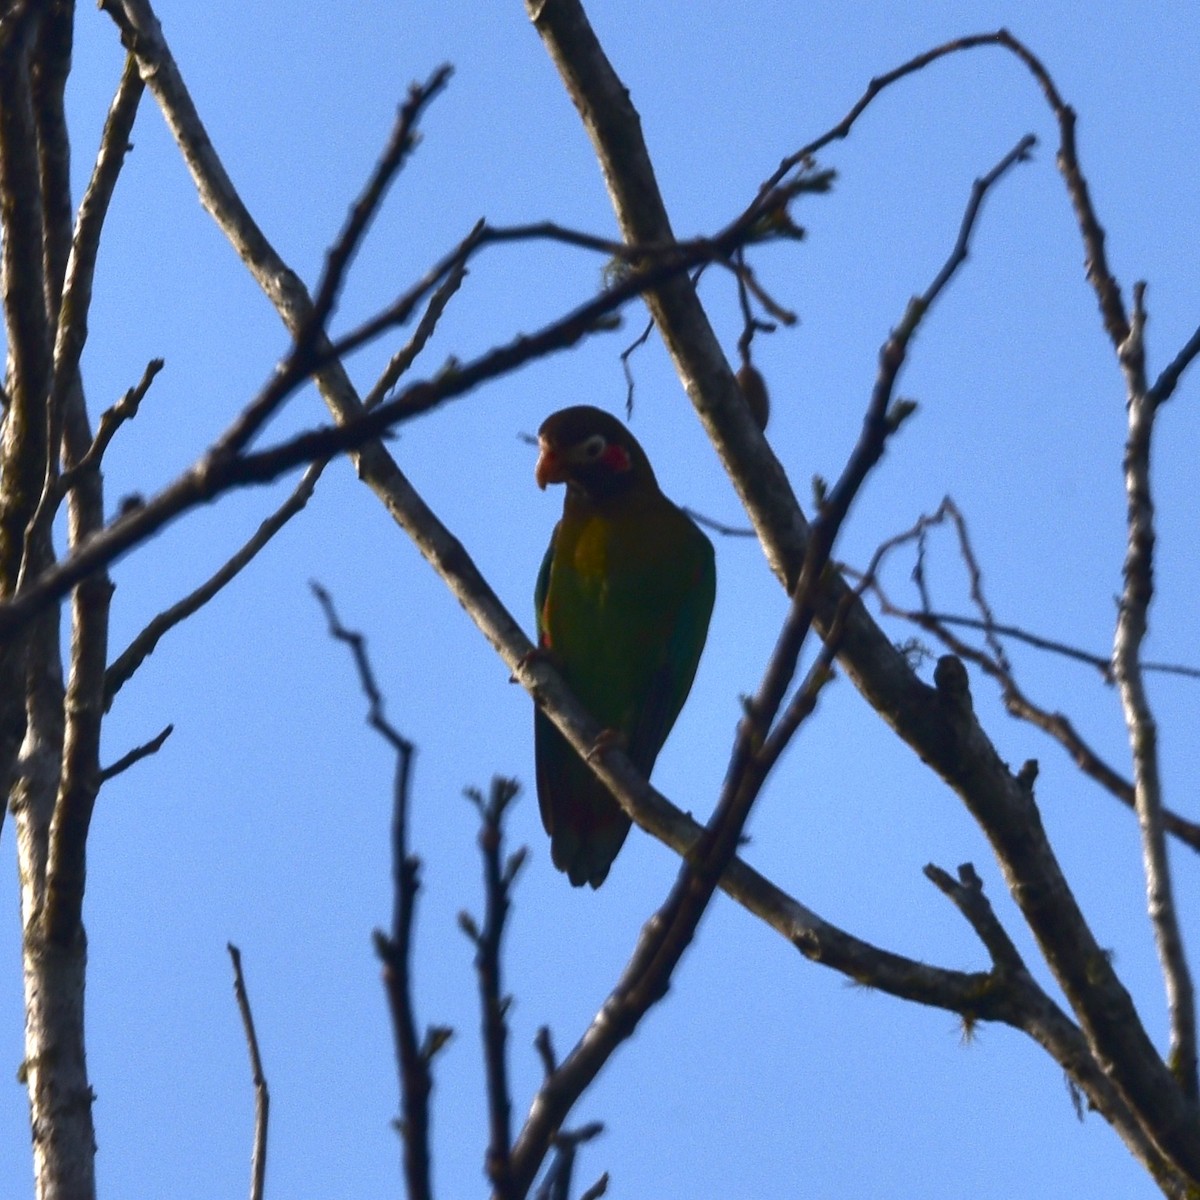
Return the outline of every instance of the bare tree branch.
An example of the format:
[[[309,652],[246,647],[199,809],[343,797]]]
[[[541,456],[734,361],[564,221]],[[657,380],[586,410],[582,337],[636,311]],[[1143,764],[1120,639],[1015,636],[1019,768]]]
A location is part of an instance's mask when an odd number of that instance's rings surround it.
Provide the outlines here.
[[[443,64],[422,84],[411,84],[407,99],[401,107],[391,138],[374,171],[352,206],[345,226],[327,257],[323,277],[314,296],[310,324],[318,332],[324,329],[345,279],[350,262],[357,251],[391,184],[417,145],[417,127],[423,113],[448,84],[452,71],[448,64]]]
[[[54,551],[47,529],[31,528],[44,483],[60,450],[46,402],[52,385],[54,328],[70,241],[70,169],[62,98],[70,56],[71,5],[16,5],[7,10],[0,24],[0,281],[5,320],[7,401],[0,444],[0,596],[11,596],[22,570],[34,575],[53,561]],[[78,922],[62,940],[49,919],[47,870],[63,778],[65,717],[58,608],[39,615],[26,632],[0,648],[0,774],[14,818],[21,889],[22,959],[26,989],[23,1081],[28,1093],[34,1176],[45,1195],[93,1196],[95,1189],[93,1099],[86,1066],[82,1002],[86,967],[85,945]],[[81,790],[90,786],[86,714],[75,714],[73,743],[68,748],[74,780]],[[73,699],[87,701],[87,672],[73,670]],[[74,667],[91,658],[77,644]]]
[[[996,43],[1016,55],[1034,76],[1057,120],[1060,138],[1056,161],[1071,201],[1085,251],[1085,267],[1088,280],[1096,294],[1103,322],[1114,347],[1118,347],[1128,336],[1129,323],[1119,286],[1108,265],[1105,249],[1105,235],[1091,200],[1088,185],[1079,164],[1075,136],[1076,115],[1074,109],[1063,101],[1049,73],[1041,62],[1024,44],[1003,29],[996,34]]]
[[[543,1025],[539,1027],[535,1037],[534,1046],[542,1063],[545,1076],[550,1076],[557,1068],[557,1059],[553,1045],[552,1036],[548,1027]]]
[[[1001,925],[983,891],[982,883],[971,864],[960,865],[957,879],[930,863],[923,872],[957,907],[978,935],[994,964],[990,985],[1005,997],[1007,1023],[1022,1030],[1042,1046],[1063,1069],[1072,1087],[1080,1090],[1094,1109],[1104,1114],[1135,1157],[1144,1164],[1166,1194],[1176,1200],[1186,1200],[1191,1191],[1185,1179],[1154,1145],[1099,1064],[1095,1061],[1080,1030],[1044,992],[1029,973],[1020,954]],[[1026,763],[1021,772],[1032,783],[1037,764]],[[975,1023],[972,1013],[962,1013],[968,1034]]]
[[[120,774],[145,758],[157,753],[174,730],[174,724],[168,724],[159,734],[149,741],[133,749],[100,772],[101,785]]]
[[[121,399],[103,412],[94,439],[80,458],[59,479],[60,490],[64,492],[76,485],[86,471],[97,469],[108,446],[122,425],[134,418],[153,381],[165,365],[163,359],[153,359],[148,363],[138,384],[125,392]]]
[[[760,202],[783,178],[832,142],[847,138],[858,118],[875,99],[890,86],[945,57],[985,46],[998,46],[1015,55],[1034,76],[1059,124],[1060,144],[1057,158],[1076,216],[1087,255],[1088,278],[1096,292],[1105,326],[1115,347],[1127,336],[1128,323],[1119,289],[1109,269],[1104,250],[1105,234],[1097,219],[1086,182],[1079,167],[1074,133],[1076,113],[1064,102],[1044,65],[1027,47],[1004,28],[997,31],[953,39],[916,56],[892,70],[872,79],[861,97],[839,123],[783,160],[771,177],[760,188]]]
[[[128,55],[106,119],[94,168],[78,212],[57,320],[55,352],[55,387],[56,393],[77,369],[87,334],[87,316],[90,309],[93,281],[101,234],[118,177],[129,149],[129,139],[144,88],[133,55]]]
[[[614,328],[610,316],[639,294],[691,266],[691,255],[727,254],[733,250],[727,239],[750,235],[743,221],[711,241],[698,242],[682,257],[632,273],[591,300],[533,334],[522,335],[436,377],[409,385],[400,395],[366,412],[334,356],[359,344],[369,327],[374,336],[376,321],[342,339],[328,350],[313,351],[320,368],[318,382],[341,423],[314,429],[261,451],[231,456],[223,448],[228,432],[200,461],[146,503],[122,515],[63,560],[30,579],[13,599],[0,604],[0,640],[12,634],[34,615],[88,575],[110,563],[182,515],[233,488],[270,482],[293,468],[342,452],[359,452],[398,423],[424,413],[530,361],[569,348],[595,332]],[[302,357],[294,354],[245,411],[277,408],[280,396],[297,388],[306,376],[299,373]],[[397,470],[391,460],[383,472],[392,480]]]
[[[1113,650],[1113,665],[1131,744],[1134,770],[1135,805],[1141,830],[1148,908],[1166,986],[1171,1029],[1170,1065],[1185,1095],[1195,1102],[1198,1092],[1196,1015],[1193,982],[1182,943],[1170,873],[1162,813],[1162,782],[1159,774],[1157,728],[1144,687],[1139,655],[1147,627],[1147,614],[1153,595],[1154,510],[1150,482],[1150,452],[1156,408],[1147,394],[1143,339],[1145,320],[1142,284],[1134,288],[1134,311],[1127,338],[1119,351],[1129,385],[1127,401],[1128,431],[1123,464],[1126,482],[1128,543],[1123,572],[1124,579]]]
[[[601,1122],[591,1122],[575,1131],[561,1130],[554,1138],[555,1157],[536,1193],[536,1200],[570,1200],[573,1174],[578,1147],[600,1135],[605,1128]],[[580,1200],[587,1200],[603,1195],[607,1189],[608,1176],[605,1172],[598,1181],[581,1194]]]
[[[480,992],[486,1089],[489,1117],[489,1139],[484,1170],[499,1200],[515,1198],[510,1171],[511,1126],[511,1100],[507,1060],[508,1025],[506,1016],[512,999],[503,993],[501,948],[506,920],[511,906],[511,888],[527,854],[524,846],[504,860],[503,825],[506,811],[519,792],[517,781],[496,777],[487,800],[477,790],[469,789],[467,795],[481,816],[479,843],[484,866],[485,918],[481,929],[467,913],[460,913],[460,924],[476,948],[475,962]]]
[[[30,10],[10,12],[0,31],[0,194],[10,198],[3,212],[3,236],[0,240],[0,288],[3,301],[7,358],[3,435],[0,451],[0,594],[5,599],[15,590],[25,555],[25,530],[35,510],[47,462],[46,425],[41,406],[50,375],[50,335],[43,295],[42,229],[38,189],[26,185],[38,177],[36,138],[30,95],[29,56],[37,17]],[[9,793],[27,724],[25,692],[25,648],[23,639],[0,647],[0,779]],[[0,805],[0,826],[7,807]]]
[[[609,1181],[609,1176],[607,1172],[604,1172],[593,1185],[592,1185],[581,1194],[580,1200],[597,1200],[606,1193]]]
[[[114,586],[103,568],[82,578],[71,594],[72,636],[69,677],[64,702],[65,728],[61,777],[50,834],[44,919],[48,938],[64,946],[78,939],[81,928],[86,876],[87,837],[101,780],[100,745],[108,651],[109,615]],[[98,470],[83,473],[68,495],[67,516],[68,545],[75,548],[104,527],[103,483]],[[68,471],[81,461],[93,443],[77,369],[63,396],[62,459]]]
[[[105,683],[105,712],[110,708],[117,693],[154,651],[162,637],[209,602],[248,566],[286,524],[307,506],[328,459],[310,464],[293,491],[281,505],[262,522],[248,541],[199,587],[155,616],[108,668]]]
[[[46,5],[38,16],[32,58],[35,67],[30,76],[30,92],[36,129],[43,241],[44,295],[47,316],[52,328],[57,319],[71,241],[70,161],[69,140],[65,107],[65,95],[72,57],[74,14],[72,4]]]
[[[392,846],[394,894],[391,932],[374,931],[374,947],[383,967],[383,979],[393,1026],[401,1095],[401,1116],[398,1124],[404,1150],[404,1171],[408,1200],[432,1200],[429,1099],[433,1089],[432,1060],[453,1035],[449,1027],[429,1026],[422,1041],[418,1041],[412,993],[412,934],[420,883],[421,859],[409,852],[407,841],[409,799],[414,746],[385,718],[383,697],[374,678],[363,635],[345,628],[339,620],[330,594],[316,582],[310,585],[326,616],[331,636],[349,646],[368,706],[367,722],[396,751],[396,771],[393,793]]]
[[[431,337],[446,306],[465,280],[466,274],[465,262],[453,268],[434,292],[425,311],[409,341],[391,357],[375,384],[363,399],[363,410],[368,411],[383,403],[390,391],[413,364]]]
[[[971,863],[959,866],[957,880],[932,863],[925,866],[924,873],[955,905],[971,925],[987,949],[994,965],[1006,971],[1025,970],[1024,961],[985,897],[982,882]]]
[[[953,253],[925,295],[911,302],[904,320],[883,349],[879,379],[872,394],[862,434],[822,512],[813,526],[789,614],[759,690],[740,725],[725,784],[712,819],[689,854],[669,897],[644,928],[630,963],[580,1043],[544,1084],[513,1151],[513,1175],[518,1188],[527,1187],[569,1109],[622,1041],[631,1035],[649,1009],[666,994],[671,977],[736,850],[746,822],[768,774],[801,722],[813,711],[818,694],[828,679],[844,622],[827,631],[826,642],[772,742],[767,738],[794,674],[802,646],[811,628],[815,604],[832,548],[857,493],[903,417],[888,414],[892,390],[908,344],[930,306],[964,260],[971,230],[986,188],[1027,152],[1029,139],[1025,139],[974,188]]]
[[[974,717],[965,685],[928,689],[860,606],[847,617],[841,661],[869,702],[956,792],[985,831],[1004,870],[1008,886],[1078,1017],[1094,1056],[1107,1067],[1133,1114],[1167,1157],[1200,1187],[1200,1141],[1194,1102],[1177,1087],[1141,1023],[1130,998],[1080,913],[1043,829],[1032,794],[1009,770]],[[688,281],[680,276],[648,295],[648,303],[689,395],[739,491],[776,573],[791,587],[801,564],[808,531],[786,478],[737,393],[732,371]],[[669,239],[670,227],[630,97],[603,53],[578,0],[527,0],[527,8],[592,138],[625,238],[639,242]],[[1102,243],[1075,160],[1070,113],[1060,109],[1061,159],[1109,325],[1120,315],[1120,297],[1104,284]],[[818,613],[819,628],[827,629],[845,592],[845,582],[833,575]],[[1018,44],[1003,32],[973,43]]]
[[[725,537],[744,538],[753,538],[757,535],[752,528],[735,526],[730,525],[712,518],[689,507],[684,506],[684,511],[697,523]]]
[[[1012,624],[941,611],[910,610],[895,606],[890,600],[885,604],[881,596],[881,608],[889,614],[919,623],[923,621],[939,625],[972,629],[1020,642],[1031,647],[1073,660],[1095,669],[1107,683],[1114,683],[1111,656],[1104,656],[1056,639],[1047,637]],[[1146,661],[1141,664],[1143,673],[1160,673],[1200,680],[1200,668],[1178,663]],[[862,578],[861,573],[848,565],[839,563],[839,569],[850,578]],[[876,582],[871,582],[870,591],[876,591]]]
[[[251,1158],[251,1175],[250,1200],[263,1200],[264,1194],[270,1098],[268,1086],[263,1070],[256,1032],[242,969],[240,949],[232,943],[226,943],[233,967],[235,997],[242,1021],[250,1059],[255,1097],[255,1122],[253,1148]]]
[[[1165,368],[1147,394],[1148,403],[1155,407],[1167,401],[1172,395],[1183,373],[1200,353],[1200,328],[1199,326],[1169,365]]]
[[[923,514],[910,528],[888,539],[876,550],[865,572],[842,564],[840,569],[849,577],[859,581],[858,590],[873,593],[884,614],[904,619],[935,636],[952,653],[975,664],[998,684],[1008,713],[1035,726],[1062,745],[1079,769],[1133,811],[1135,807],[1134,785],[1100,756],[1062,712],[1050,712],[1034,702],[1018,684],[1012,665],[1002,651],[997,654],[997,637],[1008,636],[1094,666],[1108,682],[1112,680],[1112,661],[996,621],[982,590],[982,573],[971,546],[965,518],[952,499],[947,496],[932,514]],[[979,618],[948,615],[934,610],[924,580],[922,541],[930,527],[951,520],[958,540],[959,551],[968,567],[972,596],[983,615]],[[882,585],[881,574],[885,558],[897,548],[915,540],[918,545],[918,561],[912,575],[921,592],[921,608],[909,609],[895,603]],[[1200,825],[1163,808],[1163,829],[1194,849],[1200,850]],[[949,631],[952,624],[983,630],[992,649],[985,651],[969,644]],[[1188,675],[1194,669],[1170,664],[1143,664],[1143,670],[1154,669]]]
[[[97,159],[78,214],[59,292],[47,300],[56,327],[52,380],[47,411],[48,444],[56,448],[61,440],[66,407],[71,393],[80,390],[79,365],[86,339],[96,259],[103,225],[124,159],[143,86],[132,58],[128,58],[103,130]],[[60,479],[57,455],[49,455],[42,493],[26,533],[27,542],[48,537],[50,525],[69,484]],[[75,425],[86,425],[86,416],[76,398]],[[69,196],[68,180],[61,181]]]
[[[317,367],[324,347],[326,323],[332,311],[350,263],[392,180],[416,144],[416,127],[422,113],[446,85],[452,72],[449,66],[441,66],[424,85],[412,84],[407,101],[401,108],[388,145],[351,210],[345,226],[327,256],[325,270],[310,309],[294,336],[294,343],[278,379],[278,385],[265,388],[214,445],[212,453],[218,458],[240,454],[292,391],[289,381],[306,379]]]
[[[237,576],[293,517],[304,509],[331,458],[316,459],[309,465],[293,492],[244,545],[203,584],[181,600],[156,616],[109,668],[106,683],[106,711],[121,688],[155,649],[162,636],[207,603]],[[434,293],[409,342],[392,358],[363,404],[368,409],[381,402],[386,393],[409,367],[431,337],[446,306],[465,278],[465,267],[451,274]],[[106,413],[97,436],[98,443],[105,430]],[[124,405],[133,393],[127,393]],[[116,413],[119,406],[109,412]]]

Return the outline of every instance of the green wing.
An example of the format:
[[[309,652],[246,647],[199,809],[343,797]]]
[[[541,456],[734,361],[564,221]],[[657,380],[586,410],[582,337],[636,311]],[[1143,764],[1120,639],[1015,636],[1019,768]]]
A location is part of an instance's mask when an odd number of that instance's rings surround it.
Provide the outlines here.
[[[542,561],[536,581],[534,598],[535,608],[535,622],[539,645],[544,642],[546,635],[544,610],[548,591],[555,544],[560,526],[556,526]]]
[[[589,551],[581,548],[580,528],[557,526],[534,587],[539,643],[551,652],[570,686],[601,725],[624,735],[629,758],[648,776],[690,690],[703,646],[715,595],[714,555],[708,539],[682,512],[670,504],[627,525],[608,524],[596,535],[603,543],[604,572],[579,572],[577,561],[590,562]],[[539,709],[535,717],[535,750],[540,811],[551,840],[552,858],[576,886],[601,884],[629,829],[629,818],[588,766]],[[556,549],[568,560],[555,563]]]
[[[630,757],[648,777],[690,691],[705,642],[715,598],[716,584],[714,555],[710,541],[687,517],[690,536],[683,541],[690,553],[678,557],[691,559],[691,565],[680,564],[685,585],[677,604],[671,606],[658,660],[630,734]]]
[[[603,881],[631,826],[628,818],[598,778],[540,708],[535,710],[535,762],[539,808],[544,826],[551,839],[551,856],[556,867],[567,873],[572,885],[598,887]],[[551,649],[551,612],[547,606],[556,544],[562,523],[555,530],[540,567],[535,587],[536,628],[540,647]],[[569,683],[580,673],[578,665],[557,661]]]

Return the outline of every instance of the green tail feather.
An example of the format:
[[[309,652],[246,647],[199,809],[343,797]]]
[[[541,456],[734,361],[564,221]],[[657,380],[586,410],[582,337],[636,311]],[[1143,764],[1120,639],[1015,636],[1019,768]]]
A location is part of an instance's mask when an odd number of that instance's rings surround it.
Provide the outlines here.
[[[548,719],[539,710],[535,720],[535,750],[539,804],[543,823],[551,838],[551,854],[554,865],[567,874],[572,885],[578,887],[588,884],[595,889],[603,882],[630,829],[631,821],[605,786]]]

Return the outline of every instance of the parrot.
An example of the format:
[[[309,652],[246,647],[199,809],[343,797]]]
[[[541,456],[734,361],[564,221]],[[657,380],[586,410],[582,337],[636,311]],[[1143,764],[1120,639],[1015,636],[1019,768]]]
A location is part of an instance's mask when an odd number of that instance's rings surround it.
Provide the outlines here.
[[[619,745],[647,778],[691,688],[705,642],[716,593],[715,555],[711,542],[692,519],[662,493],[644,449],[620,421],[599,408],[581,404],[555,412],[540,426],[535,481],[542,490],[554,482],[566,485],[563,511],[543,560],[535,588],[538,651],[555,664],[574,693],[605,730],[599,741]],[[631,820],[602,782],[540,709],[535,710],[535,758],[537,791],[542,822],[551,840],[551,859],[575,886],[601,886],[629,831]]]

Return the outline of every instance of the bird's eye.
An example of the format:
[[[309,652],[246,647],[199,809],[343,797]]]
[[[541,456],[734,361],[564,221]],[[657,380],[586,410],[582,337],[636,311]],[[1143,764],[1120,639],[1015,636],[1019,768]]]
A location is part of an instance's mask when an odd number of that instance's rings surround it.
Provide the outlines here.
[[[607,447],[607,443],[604,437],[598,434],[590,437],[583,443],[581,449],[583,458],[589,461],[597,460],[603,455]]]

